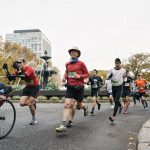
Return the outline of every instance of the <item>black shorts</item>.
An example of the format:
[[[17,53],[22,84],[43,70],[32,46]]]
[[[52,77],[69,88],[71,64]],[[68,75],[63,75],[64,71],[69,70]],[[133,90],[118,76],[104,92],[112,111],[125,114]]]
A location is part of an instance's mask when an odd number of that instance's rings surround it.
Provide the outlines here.
[[[92,98],[93,96],[97,97],[99,92],[99,89],[93,89],[95,88],[91,89],[91,94]]]
[[[65,93],[65,98],[69,98],[74,99],[79,102],[82,102],[84,98],[84,86],[67,86],[66,95]]]
[[[124,98],[127,96],[131,96],[131,91],[130,90],[124,89],[122,95],[123,99]]]
[[[139,97],[140,99],[143,95],[145,97],[146,96],[146,92],[139,92]]]
[[[38,96],[39,90],[39,85],[35,86],[29,87],[25,87],[22,92],[22,96],[30,96],[36,98]]]

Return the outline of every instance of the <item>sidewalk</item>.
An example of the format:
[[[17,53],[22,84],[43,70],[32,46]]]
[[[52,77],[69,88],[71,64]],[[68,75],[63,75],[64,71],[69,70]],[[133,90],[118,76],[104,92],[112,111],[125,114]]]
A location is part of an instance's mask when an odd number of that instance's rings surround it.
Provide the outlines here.
[[[144,123],[139,133],[138,138],[138,150],[150,150],[150,119]]]

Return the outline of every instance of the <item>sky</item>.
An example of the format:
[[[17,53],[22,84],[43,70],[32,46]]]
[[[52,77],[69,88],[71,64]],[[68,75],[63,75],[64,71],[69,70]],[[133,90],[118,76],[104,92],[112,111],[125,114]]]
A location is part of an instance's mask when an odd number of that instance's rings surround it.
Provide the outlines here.
[[[81,55],[80,59],[84,62],[89,70],[97,69],[100,70],[108,70],[114,66],[114,59],[118,57],[122,59],[126,59],[132,55],[132,54],[144,52],[150,52],[150,0],[11,0],[0,0],[0,16],[1,20],[0,25],[0,33],[5,39],[5,34],[9,33],[13,33],[14,30],[33,29],[40,29],[47,37],[51,41],[52,49],[52,60],[53,66],[58,67],[62,75],[65,69],[65,64],[70,58],[67,50],[75,46],[81,50]]]

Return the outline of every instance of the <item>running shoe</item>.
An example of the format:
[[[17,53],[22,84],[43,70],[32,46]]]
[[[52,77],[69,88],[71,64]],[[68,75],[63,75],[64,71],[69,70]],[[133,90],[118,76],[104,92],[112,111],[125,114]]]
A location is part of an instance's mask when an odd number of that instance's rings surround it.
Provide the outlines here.
[[[109,120],[112,122],[114,122],[114,117],[113,119],[110,115]]]
[[[93,116],[94,116],[94,112],[90,112],[90,115]]]
[[[98,104],[98,110],[100,110],[101,104],[98,103],[97,106]]]
[[[70,120],[69,120],[66,126],[68,128],[73,127],[74,126],[72,121]]]
[[[85,117],[89,114],[88,107],[87,105],[85,110],[84,108],[84,115]]]
[[[37,124],[37,120],[36,119],[32,119],[30,123],[29,124],[29,125],[33,125]]]
[[[57,129],[56,127],[56,132],[66,132],[67,130],[67,129],[64,125],[60,125]]]

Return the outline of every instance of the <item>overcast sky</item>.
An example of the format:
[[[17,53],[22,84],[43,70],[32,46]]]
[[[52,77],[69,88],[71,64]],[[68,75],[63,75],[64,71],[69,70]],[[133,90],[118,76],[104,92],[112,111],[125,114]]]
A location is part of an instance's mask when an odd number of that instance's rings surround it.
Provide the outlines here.
[[[65,63],[69,60],[68,49],[72,48],[73,46],[77,46],[81,51],[81,55],[80,60],[84,61],[90,71],[94,68],[99,69],[110,69],[114,64],[114,60],[117,56],[122,59],[127,58],[132,55],[131,54],[143,52],[150,52],[150,0],[0,0],[0,16],[1,20],[0,25],[0,35],[5,36],[6,33],[13,33],[13,30],[26,29],[40,29],[48,38],[51,42],[52,46],[52,61],[53,65],[58,67],[63,74],[65,67]]]

